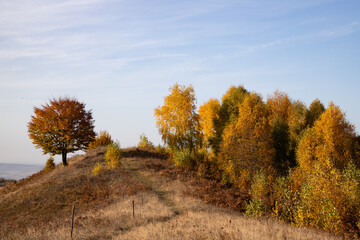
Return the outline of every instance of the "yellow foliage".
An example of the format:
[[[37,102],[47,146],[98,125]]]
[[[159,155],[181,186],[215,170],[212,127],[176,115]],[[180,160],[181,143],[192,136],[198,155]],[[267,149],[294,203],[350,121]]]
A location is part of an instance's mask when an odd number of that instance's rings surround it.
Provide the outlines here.
[[[353,142],[355,135],[354,126],[349,123],[345,118],[345,114],[341,111],[339,107],[335,105],[331,102],[327,109],[321,116],[319,120],[315,122],[314,129],[317,137],[317,141],[316,158],[329,165],[334,166],[341,169],[348,163],[351,158],[353,149]]]
[[[93,175],[96,176],[102,172],[103,168],[101,167],[103,166],[99,164],[101,163],[97,163],[93,169],[92,172]]]
[[[210,159],[214,157],[214,151],[209,147],[211,146],[210,141],[216,137],[216,132],[215,130],[214,121],[217,121],[219,118],[220,102],[216,99],[210,99],[209,101],[205,103],[201,106],[200,107],[198,111],[199,115],[199,122],[201,130],[202,136],[202,143],[204,150],[210,155]]]
[[[44,169],[45,172],[49,171],[55,168],[55,165],[53,156],[50,156],[47,161]]]
[[[271,125],[273,121],[276,118],[280,118],[286,121],[288,120],[289,114],[291,110],[291,104],[292,106],[291,100],[286,93],[276,90],[272,96],[268,96],[266,105],[267,104],[269,112],[269,120]]]
[[[176,83],[170,90],[171,93],[164,98],[164,105],[155,109],[156,124],[164,142],[172,149],[180,149],[187,148],[192,149],[199,144],[199,118],[196,112],[195,100],[195,94],[192,86],[187,87]]]
[[[259,200],[265,203],[266,202],[268,201],[268,197],[270,189],[271,183],[271,181],[269,181],[268,175],[263,169],[258,171],[253,175],[252,180],[252,182],[250,192],[249,192],[252,198],[252,199]]]
[[[211,144],[213,152],[219,152],[220,145],[222,141],[222,135],[224,130],[228,125],[236,120],[239,114],[239,105],[243,102],[244,98],[248,95],[248,91],[241,85],[236,87],[232,85],[223,96],[221,100],[221,105],[219,111],[219,117],[214,119],[214,126],[216,134],[215,138],[211,139]]]
[[[288,121],[290,139],[296,143],[297,144],[301,138],[303,132],[306,128],[306,122],[307,108],[305,104],[300,101],[296,100],[298,101],[293,102],[289,110]]]
[[[109,144],[105,153],[105,155],[104,157],[108,165],[108,168],[112,168],[119,167],[122,156],[122,152],[120,147],[120,143],[118,142],[114,142],[110,144]]]
[[[316,134],[313,128],[311,128],[306,130],[302,139],[300,140],[297,151],[297,160],[299,164],[301,170],[305,172],[306,173],[310,173],[312,170],[312,166],[316,159],[315,153],[317,145],[316,140]]]
[[[327,109],[314,124],[314,126],[306,131],[298,146],[297,153],[297,159],[299,166],[291,175],[295,188],[301,188],[300,201],[295,218],[297,225],[305,225],[316,226],[334,231],[338,231],[346,224],[352,223],[355,224],[359,219],[358,215],[360,207],[360,193],[359,189],[360,177],[360,172],[354,165],[351,160],[354,155],[354,143],[355,135],[353,126],[348,123],[343,112],[338,107],[331,103]]]
[[[224,127],[228,124],[233,121],[235,121],[239,114],[238,109],[239,104],[241,104],[248,93],[248,91],[242,86],[240,85],[236,87],[232,85],[222,97],[221,102],[220,117],[219,115],[220,124]]]
[[[138,144],[138,147],[141,148],[149,150],[151,150],[155,149],[155,148],[152,142],[149,140],[148,139],[145,135],[146,134],[142,134],[141,136],[140,134],[140,140]]]
[[[338,107],[331,103],[328,108],[315,123],[313,128],[307,130],[299,144],[297,151],[297,158],[300,168],[307,173],[311,171],[314,163],[317,162],[330,169],[334,167],[342,169],[348,164],[351,159],[353,151],[355,134],[354,131],[354,127],[348,123],[343,112]]]
[[[309,109],[307,113],[306,119],[307,123],[307,125],[311,127],[314,123],[322,114],[325,110],[325,108],[324,106],[319,99],[316,99],[310,104]]]
[[[271,138],[271,128],[269,124],[267,109],[260,96],[254,92],[245,97],[244,101],[239,107],[239,116],[237,120],[226,127],[223,134],[223,142],[220,149],[220,165],[227,173],[230,166],[235,175],[241,169],[249,169],[251,173],[259,169],[270,167],[273,163],[274,151]]]
[[[111,135],[106,131],[100,131],[100,132],[96,137],[94,141],[89,144],[89,149],[93,149],[99,146],[105,146],[109,145],[112,141]]]
[[[341,214],[346,212],[346,206],[343,200],[344,195],[341,192],[342,184],[341,180],[342,176],[338,169],[334,169],[330,170],[325,168],[319,164],[313,164],[313,171],[308,175],[307,180],[302,187],[300,197],[300,201],[295,218],[296,223],[300,226],[315,226],[334,231],[340,230],[342,224],[341,219]]]

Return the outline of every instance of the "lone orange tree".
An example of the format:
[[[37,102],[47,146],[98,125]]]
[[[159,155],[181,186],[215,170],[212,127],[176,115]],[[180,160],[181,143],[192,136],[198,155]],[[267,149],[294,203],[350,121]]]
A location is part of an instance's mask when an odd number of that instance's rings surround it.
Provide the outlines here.
[[[74,151],[85,149],[88,147],[89,143],[93,141],[95,137],[94,126],[94,121],[92,118],[92,111],[85,111],[85,104],[78,101],[76,99],[65,97],[66,98],[51,99],[50,102],[40,107],[34,107],[34,114],[28,124],[28,132],[30,138],[36,146],[36,148],[42,148],[44,154],[50,153],[54,155],[57,154],[62,154],[62,162],[65,167],[67,164],[67,153],[76,152]]]

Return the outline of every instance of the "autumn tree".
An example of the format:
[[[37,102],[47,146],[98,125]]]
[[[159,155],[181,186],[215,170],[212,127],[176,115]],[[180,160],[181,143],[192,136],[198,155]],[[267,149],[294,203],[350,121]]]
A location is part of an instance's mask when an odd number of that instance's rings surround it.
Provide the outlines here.
[[[212,146],[217,152],[222,140],[222,135],[225,128],[232,122],[236,121],[239,114],[239,106],[243,101],[248,92],[243,86],[231,86],[223,96],[221,101],[221,105],[219,111],[219,117],[214,120],[215,136],[212,140]]]
[[[338,106],[336,106],[331,102],[328,107],[318,120],[314,124],[312,128],[308,130],[300,142],[297,151],[297,159],[300,167],[306,172],[310,172],[315,162],[317,162],[323,166],[330,168],[334,167],[339,169],[343,169],[348,164],[351,159],[354,159],[355,145],[355,133],[354,126],[352,125],[346,120],[345,115]]]
[[[30,138],[37,148],[41,148],[45,154],[49,153],[54,155],[57,154],[62,154],[62,162],[65,167],[67,164],[67,153],[76,152],[74,151],[85,149],[88,147],[89,143],[93,141],[95,137],[94,126],[94,121],[92,117],[92,111],[85,111],[85,104],[73,98],[65,97],[66,98],[51,99],[50,102],[40,107],[34,107],[34,114],[28,124],[28,132]]]
[[[290,143],[288,153],[289,157],[289,161],[290,161],[293,167],[296,163],[296,149],[298,145],[298,144],[307,128],[306,120],[306,116],[308,111],[306,105],[302,102],[298,100],[297,100],[292,103],[289,113],[288,121],[287,121],[289,128],[289,135]]]
[[[269,118],[270,124],[272,124],[274,120],[274,119],[279,118],[285,121],[287,121],[290,113],[292,104],[291,100],[287,94],[283,92],[276,90],[273,95],[268,96],[266,105],[267,104],[269,112]]]
[[[360,184],[359,180],[360,172],[356,167],[356,152],[355,133],[354,126],[347,121],[344,114],[338,106],[330,103],[328,107],[318,119],[314,122],[314,126],[306,130],[305,133],[298,146],[297,153],[297,160],[299,164],[297,171],[301,173],[302,183],[300,191],[300,201],[296,211],[296,216],[295,220],[298,225],[309,225],[323,227],[321,228],[337,231],[342,227],[359,222],[358,211],[359,213],[359,198]],[[298,180],[294,177],[293,181]]]
[[[188,149],[191,151],[200,143],[199,138],[199,117],[197,113],[195,104],[196,100],[194,90],[191,85],[187,87],[176,83],[176,84],[169,89],[170,93],[164,100],[164,105],[155,109],[156,124],[164,142],[166,144],[174,151],[179,150]]]
[[[289,168],[293,166],[292,162],[289,156],[289,148],[290,142],[289,131],[289,127],[285,120],[280,117],[278,117],[273,120],[272,126],[271,137],[273,141],[273,146],[275,150],[275,154],[274,165],[275,169],[277,170],[279,174],[284,175],[286,174]]]
[[[306,119],[307,125],[311,127],[315,122],[321,115],[325,110],[325,108],[324,106],[319,99],[315,99],[310,105],[309,107],[309,111],[307,112]]]
[[[211,141],[216,135],[214,123],[214,121],[217,121],[219,117],[220,104],[219,100],[211,98],[208,102],[205,103],[198,109],[200,128],[201,126],[202,138],[202,144],[204,149],[209,150]]]
[[[242,169],[246,169],[253,173],[257,170],[267,168],[273,165],[274,151],[271,138],[271,128],[268,119],[268,112],[266,106],[263,102],[261,96],[255,93],[250,93],[244,98],[243,103],[239,105],[239,115],[236,121],[228,125],[223,133],[223,142],[220,149],[220,156],[219,156],[223,170],[230,176],[230,181],[232,182],[236,181],[237,175]]]

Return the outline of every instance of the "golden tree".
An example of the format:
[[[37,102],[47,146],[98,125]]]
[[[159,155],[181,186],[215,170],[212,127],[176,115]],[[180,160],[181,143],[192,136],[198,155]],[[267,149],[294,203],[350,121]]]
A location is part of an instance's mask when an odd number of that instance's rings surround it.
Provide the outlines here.
[[[219,111],[219,117],[214,120],[214,124],[216,135],[212,140],[212,145],[213,149],[217,152],[222,141],[222,135],[225,128],[232,122],[236,121],[239,114],[239,106],[243,101],[248,92],[242,85],[236,87],[232,85],[223,96],[221,100],[221,105]]]
[[[356,148],[354,127],[346,120],[345,115],[338,106],[330,103],[328,107],[319,118],[315,121],[314,126],[306,131],[297,148],[297,160],[299,164],[298,171],[300,174],[302,184],[300,192],[300,204],[297,209],[296,218],[297,225],[308,225],[319,226],[323,228],[337,231],[345,225],[355,224],[360,221],[358,215],[360,203],[358,196],[360,191],[359,178],[360,174],[359,170],[355,168],[356,160]],[[293,181],[298,180],[294,177]]]
[[[245,98],[243,102],[239,107],[239,115],[237,121],[231,124],[224,130],[223,137],[223,142],[220,149],[220,159],[222,168],[230,177],[230,181],[236,181],[236,177],[241,170],[246,169],[253,173],[257,170],[269,167],[272,165],[274,156],[274,151],[271,138],[271,129],[268,118],[268,112],[266,106],[263,102],[261,96],[255,93],[250,93]]]
[[[30,138],[37,148],[41,148],[45,154],[49,153],[54,155],[57,154],[62,154],[62,162],[65,167],[67,164],[67,154],[75,151],[85,149],[88,147],[89,143],[93,141],[95,137],[94,126],[94,121],[92,117],[92,111],[85,111],[85,104],[78,101],[76,99],[65,97],[66,98],[51,99],[50,102],[40,107],[34,107],[34,114],[28,124],[28,132]]]
[[[189,149],[191,152],[199,143],[199,118],[197,113],[195,104],[196,100],[194,90],[191,85],[187,87],[176,83],[176,84],[169,89],[170,93],[164,100],[164,105],[155,109],[156,123],[163,140],[172,150],[178,150]]]
[[[286,93],[276,90],[273,95],[269,96],[268,96],[266,105],[267,104],[269,112],[269,116],[270,124],[272,124],[274,119],[279,118],[285,120],[283,121],[287,121],[288,119],[292,104],[291,100]]]
[[[291,106],[289,113],[288,122],[290,134],[290,138],[295,140],[297,142],[299,141],[301,137],[303,132],[306,128],[306,121],[307,109],[306,105],[302,102],[298,100],[296,102],[295,100]]]
[[[309,107],[309,111],[307,113],[306,117],[307,125],[312,127],[315,122],[321,115],[325,110],[325,108],[323,104],[321,103],[319,99],[315,99],[310,105]]]
[[[308,111],[306,105],[302,102],[298,100],[292,103],[289,113],[288,121],[289,131],[289,135],[290,143],[288,152],[290,163],[291,161],[291,166],[294,166],[296,162],[296,149],[300,140],[303,136],[304,132],[307,128],[306,119],[307,113]]]
[[[204,148],[208,150],[209,150],[210,145],[210,141],[214,138],[216,133],[215,130],[214,121],[218,120],[219,118],[220,103],[219,100],[211,98],[208,102],[205,103],[201,106],[200,107],[198,111],[199,115],[199,121],[202,133],[203,140],[202,143]]]
[[[348,164],[350,160],[354,158],[355,144],[355,131],[353,126],[345,119],[345,115],[338,106],[336,106],[331,102],[328,107],[318,120],[314,123],[314,127],[308,130],[300,142],[297,151],[297,159],[300,167],[306,171],[310,171],[314,162],[318,162],[320,164],[329,168],[336,167],[334,168],[343,169]]]

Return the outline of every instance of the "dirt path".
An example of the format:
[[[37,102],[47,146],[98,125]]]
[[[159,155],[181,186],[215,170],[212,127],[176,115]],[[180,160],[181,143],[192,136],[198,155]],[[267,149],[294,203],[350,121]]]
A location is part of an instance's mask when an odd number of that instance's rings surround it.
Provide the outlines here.
[[[141,161],[137,158],[123,158],[122,165],[123,163],[123,167],[130,171],[141,183],[151,188],[153,192],[157,195],[159,199],[162,203],[173,211],[175,216],[181,214],[181,207],[177,205],[177,204],[174,200],[174,190],[169,190],[169,186],[165,186],[164,183],[170,183],[167,179],[159,176],[155,172],[148,169],[145,165],[146,161]]]

